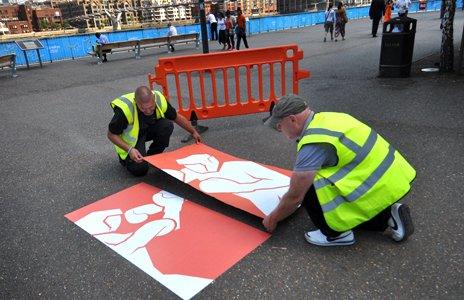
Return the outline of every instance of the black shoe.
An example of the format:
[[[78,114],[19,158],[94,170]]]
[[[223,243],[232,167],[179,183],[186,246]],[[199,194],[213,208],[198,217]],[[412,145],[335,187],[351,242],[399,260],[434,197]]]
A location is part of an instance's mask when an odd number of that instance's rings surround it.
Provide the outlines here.
[[[395,241],[399,242],[407,240],[408,237],[414,233],[414,227],[410,213],[409,207],[406,204],[396,203],[391,206],[391,217],[388,222],[390,228],[392,233],[392,237]]]
[[[108,61],[106,58],[102,61],[104,63]]]

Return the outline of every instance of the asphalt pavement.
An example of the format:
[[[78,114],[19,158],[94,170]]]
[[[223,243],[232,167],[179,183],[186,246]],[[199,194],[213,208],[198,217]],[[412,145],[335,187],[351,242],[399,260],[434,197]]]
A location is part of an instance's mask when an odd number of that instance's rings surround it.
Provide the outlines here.
[[[326,248],[309,245],[304,238],[304,232],[314,228],[305,212],[300,210],[281,224],[271,238],[226,272],[195,297],[199,299],[362,298],[462,298],[464,291],[463,187],[464,171],[464,77],[452,74],[424,73],[419,69],[433,66],[438,61],[441,39],[439,12],[414,14],[418,21],[411,78],[398,79],[377,78],[381,37],[370,37],[370,20],[349,20],[346,41],[323,43],[323,25],[249,36],[250,47],[263,47],[280,44],[297,43],[304,52],[302,67],[311,71],[311,77],[302,81],[299,91],[316,111],[341,111],[349,113],[375,128],[401,152],[418,171],[412,190],[404,200],[411,206],[416,233],[405,243],[394,243],[385,235],[369,232],[356,232],[356,244],[350,247]],[[66,219],[63,215],[142,181],[154,184],[261,229],[259,219],[220,204],[192,189],[177,183],[153,168],[144,179],[131,177],[118,163],[111,144],[106,137],[107,125],[112,115],[109,101],[147,82],[147,74],[153,72],[158,57],[199,53],[190,45],[176,47],[176,54],[167,54],[163,48],[142,51],[142,58],[136,61],[130,54],[108,55],[109,63],[96,66],[91,58],[45,64],[43,68],[19,69],[17,78],[11,79],[7,70],[0,71],[1,173],[0,212],[0,298],[141,298],[176,299],[175,295],[143,272]],[[203,136],[207,145],[242,158],[291,170],[295,157],[295,144],[262,125],[264,113],[204,121],[211,128]],[[455,45],[459,45],[464,16],[460,10],[455,17]],[[184,133],[176,127],[169,150],[183,146],[180,140]],[[213,52],[221,47],[210,43]]]

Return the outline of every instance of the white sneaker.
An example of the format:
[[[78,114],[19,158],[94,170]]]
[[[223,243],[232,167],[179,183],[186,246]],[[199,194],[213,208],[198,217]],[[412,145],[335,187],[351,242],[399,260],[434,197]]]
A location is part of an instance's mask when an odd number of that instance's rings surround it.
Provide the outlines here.
[[[412,235],[414,231],[414,227],[410,213],[409,207],[406,204],[396,203],[391,206],[391,217],[388,222],[391,229],[392,234],[392,238],[397,242],[404,241],[411,235]]]
[[[332,238],[325,235],[319,230],[311,231],[305,233],[305,237],[307,241],[312,244],[320,246],[344,246],[351,245],[355,243],[354,235],[352,231],[348,231],[341,234],[337,237]]]

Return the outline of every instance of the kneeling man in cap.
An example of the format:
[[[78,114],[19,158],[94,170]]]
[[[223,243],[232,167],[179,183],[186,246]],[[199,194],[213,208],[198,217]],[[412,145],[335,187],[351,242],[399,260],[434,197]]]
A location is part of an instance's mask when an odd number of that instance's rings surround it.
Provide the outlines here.
[[[305,208],[317,230],[306,232],[305,237],[309,243],[322,246],[352,245],[355,241],[353,229],[358,228],[383,232],[388,229],[393,239],[398,242],[405,240],[415,231],[407,204],[398,203],[409,191],[416,174],[414,169],[397,150],[371,128],[348,114],[332,112],[313,112],[308,106],[305,100],[295,95],[286,95],[279,100],[273,109],[272,114],[265,124],[277,130],[289,139],[297,141],[297,157],[289,189],[273,212],[263,220],[263,224],[270,233],[276,228],[277,223],[293,213],[301,204]]]

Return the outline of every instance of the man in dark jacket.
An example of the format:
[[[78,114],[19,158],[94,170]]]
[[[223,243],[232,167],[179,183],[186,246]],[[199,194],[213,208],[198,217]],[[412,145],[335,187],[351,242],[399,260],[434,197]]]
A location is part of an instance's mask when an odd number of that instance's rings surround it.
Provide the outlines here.
[[[385,1],[383,0],[372,0],[369,12],[370,19],[372,20],[372,37],[376,37],[379,24],[380,21],[385,11]]]

